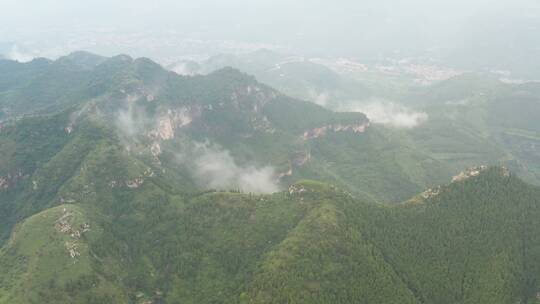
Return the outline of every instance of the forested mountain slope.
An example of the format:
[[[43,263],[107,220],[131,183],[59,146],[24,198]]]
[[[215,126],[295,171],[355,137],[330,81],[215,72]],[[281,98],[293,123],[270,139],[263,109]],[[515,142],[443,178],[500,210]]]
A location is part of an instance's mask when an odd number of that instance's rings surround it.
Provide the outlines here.
[[[391,149],[398,159],[408,158],[400,153],[408,149],[413,155],[423,155],[421,162],[426,169],[415,168],[416,172],[430,173],[429,164],[445,167],[446,174],[455,174],[465,167],[482,164],[507,166],[528,182],[540,184],[539,131],[540,96],[537,82],[524,83],[500,80],[502,76],[498,74],[453,71],[454,76],[445,80],[430,80],[429,84],[421,84],[414,80],[410,70],[402,70],[398,63],[390,63],[386,72],[383,65],[366,66],[342,59],[320,60],[282,54],[268,50],[261,50],[241,55],[224,54],[212,57],[198,64],[191,62],[181,62],[168,68],[182,74],[205,74],[227,66],[235,67],[254,75],[263,82],[269,84],[287,94],[322,105],[331,110],[364,112],[371,119],[372,127],[376,127],[388,137],[393,145],[399,145],[400,149]],[[444,67],[416,65],[413,70],[429,78],[446,74]],[[410,164],[409,160],[402,160],[401,164]],[[416,176],[417,181],[426,179]],[[437,178],[436,183],[444,182]]]
[[[540,96],[538,83],[512,84],[503,83],[492,75],[478,74],[466,74],[426,88],[411,90],[404,98],[404,102],[424,111],[429,115],[429,119],[418,127],[407,131],[405,136],[422,151],[438,160],[451,164],[458,168],[481,162],[493,164],[499,163],[510,168],[527,181],[536,184],[540,184],[540,124],[537,118],[540,113]]]
[[[227,68],[205,76],[184,77],[168,71],[147,59],[132,59],[126,56],[105,58],[85,53],[76,53],[53,62],[37,60],[25,64],[2,61],[9,68],[4,74],[17,72],[26,80],[10,83],[7,79],[0,97],[4,117],[0,143],[6,152],[0,161],[7,165],[0,167],[0,176],[7,181],[18,175],[29,177],[34,171],[21,172],[9,155],[17,145],[26,144],[29,153],[36,149],[33,145],[49,145],[54,142],[46,133],[34,135],[35,143],[19,143],[23,130],[35,132],[30,125],[41,119],[43,124],[51,124],[57,140],[66,144],[87,128],[105,129],[112,141],[119,141],[131,155],[143,160],[147,165],[167,168],[167,174],[183,174],[186,164],[181,159],[190,159],[193,153],[204,154],[201,150],[225,154],[241,168],[266,168],[274,172],[270,175],[274,189],[285,186],[301,178],[309,178],[331,182],[358,194],[387,202],[403,200],[428,186],[443,182],[456,170],[436,162],[428,155],[420,153],[411,145],[403,145],[383,128],[371,126],[366,116],[360,113],[335,113],[311,103],[292,99],[233,69]],[[20,120],[23,116],[47,115],[36,120]],[[52,155],[44,154],[41,163],[46,163]],[[26,150],[18,149],[17,157],[22,158]],[[228,188],[238,188],[238,183],[224,185]],[[198,185],[205,189],[208,183],[199,181]],[[36,69],[40,71],[25,74],[27,69]],[[43,84],[54,81],[54,86]]]
[[[449,180],[454,168],[411,145],[402,145],[408,138],[374,125],[362,113],[336,113],[310,103],[289,98],[234,69],[224,69],[206,76],[184,77],[168,72],[149,60],[122,56],[103,58],[82,52],[54,61],[41,61],[24,64],[0,61],[27,82],[4,79],[0,100],[4,115],[0,131],[0,303],[518,303],[534,303],[539,289],[540,245],[535,237],[540,231],[540,189],[525,183],[504,168],[476,167],[457,176],[452,183],[437,188],[438,181]],[[78,81],[54,82],[51,75],[79,75]],[[55,86],[42,85],[36,92],[33,84],[52,82]]]
[[[90,198],[48,209],[21,222],[0,252],[0,264],[8,270],[0,276],[0,298],[2,302],[35,303],[46,301],[58,303],[113,303],[131,301],[138,303],[150,300],[156,303],[284,303],[348,303],[352,302],[417,303],[509,303],[535,301],[538,287],[540,245],[535,236],[539,229],[540,190],[527,185],[503,169],[492,168],[421,195],[403,204],[395,206],[375,205],[356,200],[347,193],[328,185],[307,181],[292,185],[288,191],[271,195],[251,195],[226,192],[204,193],[188,196],[176,196],[150,182],[130,191],[118,189],[89,194]]]

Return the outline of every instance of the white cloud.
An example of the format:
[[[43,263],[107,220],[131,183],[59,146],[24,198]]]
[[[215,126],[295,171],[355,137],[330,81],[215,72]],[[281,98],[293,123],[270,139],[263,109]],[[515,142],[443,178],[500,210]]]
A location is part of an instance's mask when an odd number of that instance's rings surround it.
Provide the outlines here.
[[[397,128],[414,128],[425,122],[428,118],[428,113],[413,110],[401,105],[391,102],[373,100],[366,102],[350,103],[339,108],[342,111],[357,112],[361,112],[367,115],[370,120],[375,123],[378,123]]]
[[[133,139],[144,131],[144,127],[148,122],[149,119],[145,113],[144,109],[137,107],[134,104],[135,101],[140,98],[138,95],[127,95],[125,102],[125,108],[120,109],[117,114],[116,126],[122,135],[128,138],[132,138]]]
[[[278,178],[274,168],[270,166],[239,165],[229,152],[217,145],[207,142],[201,143],[188,140],[183,143],[183,150],[176,154],[178,163],[187,169],[199,186],[207,189],[230,190],[237,189],[247,193],[271,193],[279,191]],[[127,96],[125,107],[118,111],[115,123],[119,133],[121,142],[129,149],[133,143],[140,143],[137,137],[148,132],[147,127],[158,126],[159,119],[149,118],[146,112],[141,108],[134,105],[139,96]]]
[[[309,92],[310,100],[311,100],[318,105],[322,106],[326,106],[328,105],[329,97],[329,93],[327,92],[317,92],[313,90]]]
[[[184,143],[183,151],[176,154],[177,160],[184,168],[188,170],[200,187],[208,189],[229,190],[237,189],[247,193],[273,193],[279,191],[278,181],[278,177],[274,168],[270,166],[264,166],[244,165],[238,164],[228,150],[226,150],[217,145],[207,142],[201,143],[197,142],[193,143],[189,140]],[[131,102],[128,100],[126,107],[118,112],[115,122],[122,142],[128,149],[133,142],[137,143],[138,136],[145,133],[145,128],[157,125],[152,119],[148,118],[145,112],[131,103],[138,97],[131,96]]]
[[[17,61],[22,62],[28,62],[34,59],[36,57],[32,54],[21,51],[17,45],[13,45],[10,51],[7,55],[8,59]]]
[[[229,151],[223,149],[218,146],[207,143],[196,143],[190,157],[181,156],[184,162],[189,160],[191,164],[194,177],[202,187],[223,190],[238,189],[243,192],[262,193],[271,193],[279,191],[277,181],[278,179],[274,168],[269,166],[257,167],[250,165],[244,166],[238,165],[231,155]]]

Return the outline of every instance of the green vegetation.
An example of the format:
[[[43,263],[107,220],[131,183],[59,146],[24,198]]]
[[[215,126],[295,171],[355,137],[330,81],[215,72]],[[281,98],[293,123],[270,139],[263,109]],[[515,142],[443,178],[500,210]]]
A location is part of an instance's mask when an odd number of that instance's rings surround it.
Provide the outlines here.
[[[57,303],[115,303],[130,298],[134,302],[148,300],[169,303],[211,303],[216,301],[230,303],[348,303],[352,302],[417,303],[501,303],[534,301],[538,290],[540,244],[535,237],[539,231],[540,189],[527,185],[502,169],[492,168],[474,177],[442,187],[438,195],[395,206],[367,204],[334,187],[316,182],[300,182],[291,186],[290,192],[267,195],[254,195],[225,192],[213,192],[181,197],[169,193],[149,183],[136,190],[113,190],[111,194],[95,193],[96,198],[48,209],[24,221],[16,228],[0,254],[0,263],[10,270],[0,276],[0,300],[27,303],[37,298],[53,300]],[[87,223],[90,230],[77,239],[62,231],[58,224],[63,214],[70,214],[69,225],[80,229]],[[77,242],[77,256],[70,257],[70,239]]]
[[[151,61],[123,56],[103,58],[80,52],[54,62],[45,61],[8,65],[19,78],[41,84],[42,77],[65,77],[68,72],[85,78],[74,83],[55,82],[55,88],[42,87],[43,98],[35,108],[18,106],[11,97],[32,92],[33,84],[0,79],[0,101],[6,118],[0,128],[0,303],[489,303],[539,303],[540,280],[540,191],[501,167],[483,168],[458,181],[437,188],[462,168],[477,163],[503,163],[534,182],[540,161],[535,153],[539,130],[531,119],[517,123],[520,113],[505,102],[511,97],[530,105],[526,111],[535,111],[534,87],[496,91],[500,101],[486,108],[491,99],[477,95],[469,108],[449,103],[438,112],[430,109],[431,121],[413,130],[396,130],[369,124],[362,113],[335,113],[314,104],[291,99],[231,68],[207,76],[183,77],[166,71]],[[192,171],[203,149],[192,148],[205,140],[218,145],[221,153],[234,160],[224,168],[249,170],[268,164],[282,174],[279,185],[284,191],[271,194],[242,193],[236,189],[209,190]],[[32,104],[37,95],[19,101]]]
[[[540,185],[540,169],[538,165],[540,125],[536,117],[540,110],[540,101],[537,84],[512,85],[502,83],[490,75],[465,74],[424,89],[417,90],[404,97],[429,114],[429,120],[424,124],[407,132],[406,136],[424,153],[452,167],[456,170],[480,163],[507,166],[528,182]]]

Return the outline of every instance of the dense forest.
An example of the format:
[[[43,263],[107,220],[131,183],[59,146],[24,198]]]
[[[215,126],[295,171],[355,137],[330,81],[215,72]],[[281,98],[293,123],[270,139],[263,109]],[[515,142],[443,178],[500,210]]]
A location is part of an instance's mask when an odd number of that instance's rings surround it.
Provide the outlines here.
[[[538,303],[540,280],[540,189],[521,180],[535,180],[535,172],[502,168],[508,146],[466,145],[448,140],[455,132],[445,130],[444,121],[429,123],[439,131],[439,137],[420,129],[406,133],[374,124],[362,113],[335,112],[317,105],[289,97],[230,67],[204,76],[185,77],[169,72],[147,59],[133,59],[125,55],[107,58],[85,53],[75,53],[55,61],[37,60],[25,64],[0,59],[0,255],[0,303],[515,303]],[[443,158],[433,150],[443,141],[445,149],[456,154],[476,153],[474,158]],[[490,166],[479,166],[457,173],[481,156]],[[520,150],[519,164],[535,161],[534,157]],[[470,134],[470,140],[482,139],[467,126],[455,130]],[[502,100],[496,111],[510,112]],[[416,93],[428,98],[431,89]],[[523,128],[534,128],[536,124],[523,122]]]

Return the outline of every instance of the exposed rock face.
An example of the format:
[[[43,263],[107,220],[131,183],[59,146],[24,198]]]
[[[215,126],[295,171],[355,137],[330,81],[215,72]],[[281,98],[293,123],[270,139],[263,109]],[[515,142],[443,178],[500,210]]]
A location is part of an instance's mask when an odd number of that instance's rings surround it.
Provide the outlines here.
[[[308,130],[305,131],[303,135],[303,140],[307,140],[320,137],[326,135],[328,131],[339,132],[347,132],[360,133],[364,133],[369,126],[369,122],[365,123],[349,124],[332,124],[325,126]]]
[[[113,180],[108,183],[108,184],[110,188],[116,188],[118,185],[119,184],[118,181],[114,180]]]
[[[73,241],[66,241],[65,243],[65,247],[68,252],[68,253],[71,258],[75,258],[79,256],[80,256],[80,252],[78,250],[78,246],[77,242]]]
[[[232,93],[231,98],[232,105],[236,108],[241,109],[239,108],[249,109],[256,113],[258,113],[263,109],[265,105],[273,100],[278,97],[278,93],[272,90],[265,89],[260,87],[256,85],[250,85],[238,89]],[[247,103],[248,100],[254,100],[254,102]]]
[[[291,154],[293,155],[290,155],[290,159],[288,162],[288,167],[287,171],[281,172],[278,176],[279,179],[289,176],[292,176],[294,172],[294,168],[299,168],[304,166],[309,162],[311,158],[311,154],[310,151],[306,150],[299,150],[301,151],[296,151]]]
[[[135,189],[142,185],[144,182],[144,178],[142,177],[138,177],[132,180],[126,181],[126,186],[131,189]]]
[[[164,117],[159,120],[158,125],[158,135],[161,139],[166,140],[172,139],[174,136],[174,129],[173,122],[170,117]]]
[[[56,220],[54,225],[57,232],[69,235],[71,239],[65,242],[65,247],[68,254],[71,258],[75,258],[81,255],[78,250],[78,246],[77,239],[81,238],[82,235],[90,230],[90,226],[87,222],[79,226],[81,227],[74,228],[72,224],[74,216],[74,213],[64,208],[61,217]]]
[[[326,134],[328,127],[329,126],[325,126],[325,127],[316,128],[309,130],[305,131],[303,135],[304,140],[306,140],[320,137],[326,135]]]
[[[301,167],[308,163],[311,159],[311,155],[310,151],[304,150],[296,152],[292,156],[292,164],[297,167]]]
[[[291,185],[288,190],[290,195],[297,194],[301,194],[308,191],[307,190],[307,189],[300,185]]]
[[[292,176],[293,172],[293,168],[291,162],[289,162],[288,166],[288,170],[285,172],[280,173],[278,176],[279,180],[280,179],[287,176]]]
[[[130,189],[136,189],[143,185],[146,177],[152,177],[156,174],[154,172],[151,168],[147,168],[141,175],[129,180],[123,181],[113,180],[108,183],[109,187],[111,188],[124,187],[124,186]]]
[[[156,129],[150,132],[149,135],[151,138],[165,140],[169,140],[175,137],[175,131],[191,124],[195,118],[200,116],[202,110],[200,106],[195,106],[193,107],[182,107],[178,109],[169,109],[166,114],[162,116],[158,119]]]
[[[161,155],[162,152],[160,144],[157,142],[153,142],[150,148],[150,150],[155,159],[158,159],[159,155]]]
[[[55,221],[55,227],[58,232],[64,233],[71,234],[73,230],[70,222],[73,217],[73,213],[68,211],[64,207],[62,216]]]
[[[460,182],[469,179],[469,178],[478,176],[482,172],[488,169],[488,167],[484,165],[476,167],[473,167],[468,169],[455,176],[452,178],[452,182]]]
[[[421,197],[425,199],[428,199],[436,196],[440,194],[441,189],[440,187],[436,187],[436,188],[429,189],[422,193],[421,192]]]

